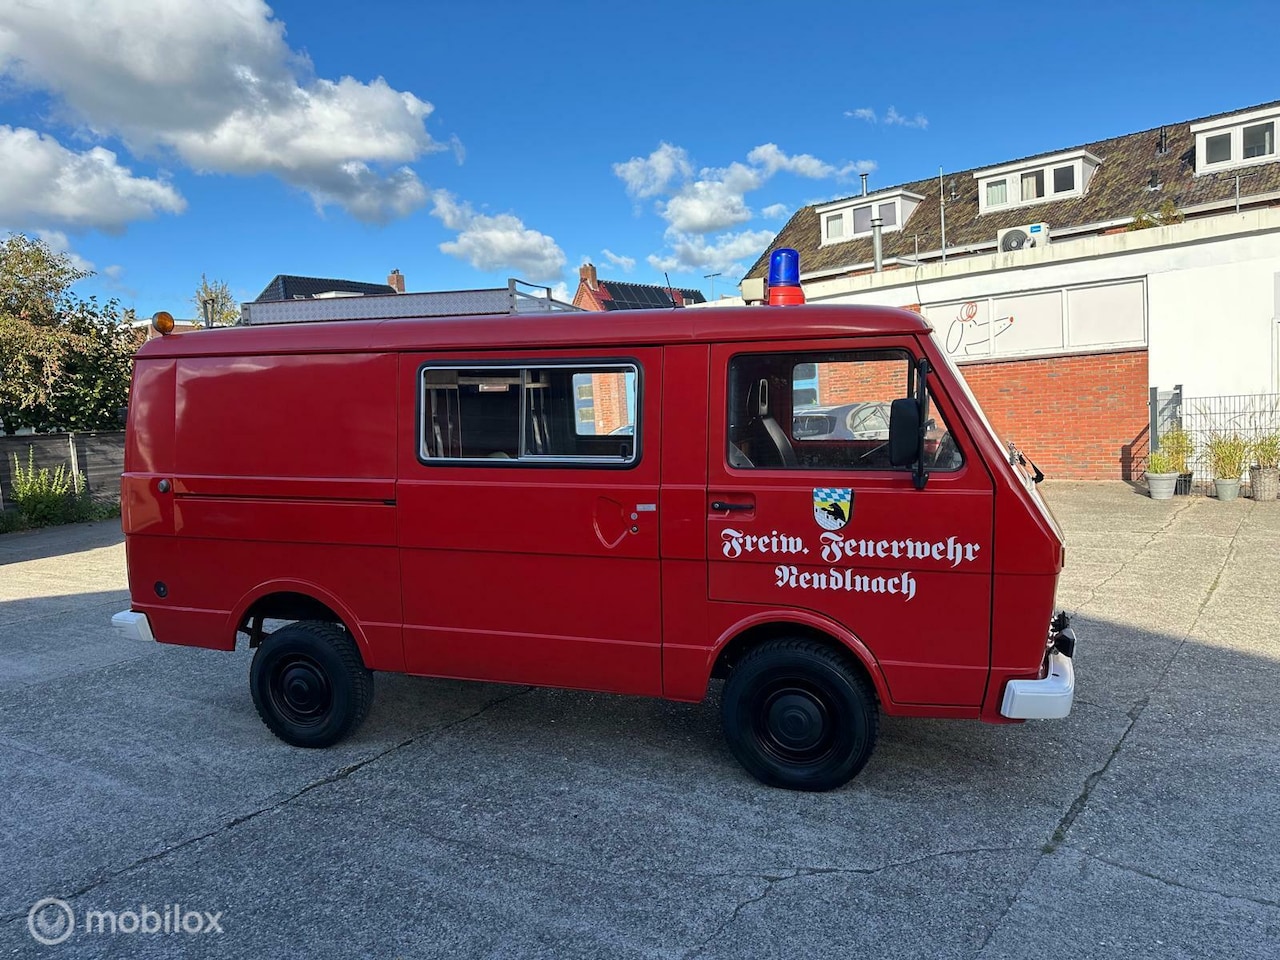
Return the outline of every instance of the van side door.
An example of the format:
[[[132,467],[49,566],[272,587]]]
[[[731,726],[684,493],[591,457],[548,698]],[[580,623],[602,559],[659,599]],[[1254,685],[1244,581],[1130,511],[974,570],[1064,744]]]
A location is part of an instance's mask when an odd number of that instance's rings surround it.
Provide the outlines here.
[[[909,469],[891,467],[887,450],[891,401],[912,394],[920,349],[911,336],[835,340],[712,346],[712,402],[707,501],[708,594],[714,606],[723,605],[719,620],[770,610],[804,610],[843,626],[872,651],[896,703],[977,707],[982,701],[990,660],[993,482],[945,396],[931,398],[926,442],[927,487],[915,489]]]
[[[406,664],[411,673],[656,695],[661,692],[661,625],[658,512],[660,446],[661,348],[537,351],[495,360],[492,354],[403,355],[400,373],[402,419],[397,492]]]

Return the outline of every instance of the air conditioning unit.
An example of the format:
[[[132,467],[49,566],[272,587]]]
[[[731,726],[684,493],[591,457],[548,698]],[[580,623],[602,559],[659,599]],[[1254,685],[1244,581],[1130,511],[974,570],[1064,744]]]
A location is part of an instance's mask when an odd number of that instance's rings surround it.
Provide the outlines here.
[[[1047,223],[1037,223],[999,230],[997,236],[998,251],[1002,253],[1015,252],[1023,249],[1047,246],[1050,241],[1050,229]]]

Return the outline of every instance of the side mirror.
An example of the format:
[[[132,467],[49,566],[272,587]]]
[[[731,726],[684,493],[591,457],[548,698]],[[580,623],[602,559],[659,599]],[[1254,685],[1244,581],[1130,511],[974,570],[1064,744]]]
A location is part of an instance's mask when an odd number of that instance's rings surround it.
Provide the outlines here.
[[[921,431],[921,414],[919,402],[913,397],[896,398],[891,402],[889,433],[889,457],[891,465],[896,467],[912,465],[917,461],[919,453],[919,442]]]

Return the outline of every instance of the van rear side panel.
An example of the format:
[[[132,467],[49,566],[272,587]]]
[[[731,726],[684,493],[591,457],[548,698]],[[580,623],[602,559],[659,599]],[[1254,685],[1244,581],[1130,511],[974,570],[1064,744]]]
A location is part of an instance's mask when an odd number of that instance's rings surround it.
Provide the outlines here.
[[[361,640],[368,665],[394,669],[403,663],[398,629],[401,618],[395,518],[396,355],[392,354],[279,355],[201,356],[138,363],[124,484],[133,607],[148,614],[159,641],[231,649],[239,619],[254,599],[274,591],[303,593],[330,605]]]

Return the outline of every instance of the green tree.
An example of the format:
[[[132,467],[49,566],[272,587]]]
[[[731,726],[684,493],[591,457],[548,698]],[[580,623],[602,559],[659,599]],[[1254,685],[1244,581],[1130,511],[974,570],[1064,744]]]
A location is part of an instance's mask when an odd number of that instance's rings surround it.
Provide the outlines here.
[[[239,320],[240,314],[239,304],[232,294],[229,285],[224,281],[209,281],[206,275],[202,273],[201,281],[191,301],[196,306],[196,316],[202,324],[205,316],[203,303],[207,300],[213,300],[212,314],[214,326],[225,326],[234,324]]]
[[[63,358],[62,373],[50,392],[48,408],[54,429],[73,431],[118,428],[119,412],[127,403],[134,355],[145,339],[146,329],[132,327],[133,311],[122,310],[114,299],[101,307],[92,296],[88,301],[76,299],[69,302],[62,315],[62,326],[67,345]]]
[[[0,419],[7,434],[26,426],[38,431],[107,429],[118,425],[118,410],[126,404],[133,355],[146,333],[131,327],[132,312],[120,310],[117,300],[100,306],[94,298],[85,301],[70,294],[70,285],[91,274],[74,267],[67,255],[52,250],[46,243],[13,233],[0,244]]]
[[[12,232],[0,245],[0,315],[15,316],[33,323],[49,324],[55,321],[57,309],[74,283],[89,276],[91,272],[75,268],[66,254],[56,252],[43,241]]]

